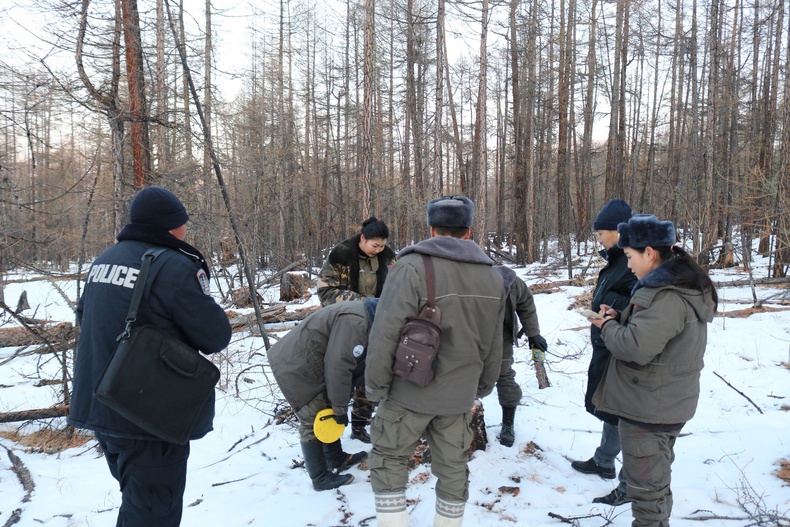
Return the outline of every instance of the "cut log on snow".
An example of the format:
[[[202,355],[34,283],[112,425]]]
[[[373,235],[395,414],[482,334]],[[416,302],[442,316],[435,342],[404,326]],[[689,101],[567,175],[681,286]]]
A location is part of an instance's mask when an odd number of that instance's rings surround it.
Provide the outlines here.
[[[552,386],[548,378],[545,368],[544,361],[540,360],[538,361],[534,361],[535,371],[539,389],[543,389]]]
[[[282,303],[281,305],[271,306],[263,310],[261,314],[264,323],[277,323],[297,321],[302,320],[321,307],[319,306],[312,306],[294,311],[286,311],[287,305]],[[257,324],[254,313],[241,314],[231,311],[227,312],[231,326],[235,330],[243,328],[249,325],[253,325]]]
[[[280,281],[280,301],[290,301],[305,298],[310,295],[309,286],[310,288],[310,279],[306,274],[299,272],[287,272],[282,277]]]
[[[231,303],[235,306],[239,308],[243,308],[252,307],[252,298],[249,291],[250,291],[249,287],[242,287],[234,290],[230,293],[230,297]],[[255,291],[260,305],[263,301],[262,297]]]
[[[62,405],[49,408],[26,410],[15,412],[0,413],[0,423],[18,422],[39,419],[45,419],[68,416],[69,410],[69,405]]]
[[[55,324],[51,324],[41,321],[41,323],[34,326],[29,324],[28,327],[10,327],[0,328],[0,348],[33,345],[47,343],[73,342],[76,338],[77,331],[73,324],[66,322]]]
[[[473,435],[469,451],[470,457],[475,451],[487,449],[488,440],[484,416],[484,408],[482,402],[478,400],[476,401],[472,410],[472,416],[470,425],[472,429]]]

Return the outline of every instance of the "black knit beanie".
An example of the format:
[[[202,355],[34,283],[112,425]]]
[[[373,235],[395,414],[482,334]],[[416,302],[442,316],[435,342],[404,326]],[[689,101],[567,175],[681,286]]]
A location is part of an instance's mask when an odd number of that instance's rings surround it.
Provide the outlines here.
[[[612,199],[604,205],[593,223],[593,229],[597,231],[600,230],[617,230],[619,223],[627,222],[632,215],[632,208],[628,203],[621,199]]]
[[[187,223],[189,217],[184,206],[177,196],[165,188],[154,186],[150,186],[141,190],[134,198],[130,207],[130,223],[156,227],[168,231],[179,227]]]

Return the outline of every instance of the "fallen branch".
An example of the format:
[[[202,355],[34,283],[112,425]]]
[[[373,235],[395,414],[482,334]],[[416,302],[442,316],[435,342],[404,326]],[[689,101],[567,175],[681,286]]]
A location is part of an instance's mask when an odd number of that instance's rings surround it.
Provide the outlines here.
[[[35,489],[35,485],[29,471],[20,458],[13,453],[10,449],[6,449],[10,460],[12,464],[12,469],[16,474],[22,486],[25,491],[25,495],[21,502],[29,502],[32,494]]]
[[[701,521],[722,520],[726,520],[741,521],[750,519],[746,517],[722,516],[711,513],[711,514],[704,516],[691,516],[683,517],[683,519],[703,522]],[[700,510],[692,512],[692,514],[696,514]]]
[[[565,523],[570,524],[576,526],[580,525],[579,520],[584,519],[599,517],[606,519],[607,521],[604,526],[611,524],[611,521],[605,518],[600,514],[593,514],[581,516],[565,517],[561,515],[551,512],[547,512],[548,516],[554,519],[558,519],[561,523]]]
[[[48,408],[27,410],[16,412],[0,413],[0,423],[4,423],[26,421],[38,419],[45,419],[68,416],[69,410],[69,405],[61,405]]]
[[[720,375],[716,371],[712,372],[718,377],[726,384],[735,391],[746,399],[762,414],[764,413],[759,406],[754,403],[755,402],[742,392],[733,386]]]

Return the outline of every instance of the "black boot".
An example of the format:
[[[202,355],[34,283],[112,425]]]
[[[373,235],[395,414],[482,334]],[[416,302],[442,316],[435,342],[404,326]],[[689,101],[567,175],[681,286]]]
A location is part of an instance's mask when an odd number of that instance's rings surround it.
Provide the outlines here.
[[[501,431],[499,437],[499,441],[503,446],[510,447],[514,444],[515,439],[514,426],[514,420],[516,409],[516,407],[506,407],[502,406],[502,414],[503,414]]]
[[[352,425],[351,439],[356,439],[363,442],[363,443],[370,444],[371,440],[370,436],[366,430],[364,425]]]
[[[356,412],[352,411],[351,420],[351,438],[359,440],[367,444],[371,444],[371,439],[366,429],[369,419],[362,418],[356,414]]]
[[[317,440],[313,440],[306,443],[301,444],[303,454],[306,468],[311,479],[315,490],[320,491],[332,489],[351,483],[354,479],[354,475],[339,475],[327,469],[327,464],[324,452],[323,444]]]
[[[339,440],[332,443],[322,445],[325,459],[326,459],[327,468],[338,473],[342,472],[364,460],[368,454],[364,451],[353,454],[349,454],[343,451],[341,441]]]

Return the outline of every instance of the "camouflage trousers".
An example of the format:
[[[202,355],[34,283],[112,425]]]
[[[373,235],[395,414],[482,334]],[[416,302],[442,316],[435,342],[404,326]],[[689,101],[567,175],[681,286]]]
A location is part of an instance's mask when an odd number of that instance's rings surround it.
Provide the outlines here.
[[[366,397],[364,386],[358,386],[354,388],[351,415],[351,423],[352,427],[363,427],[369,424],[375,408],[375,403],[367,398]]]

